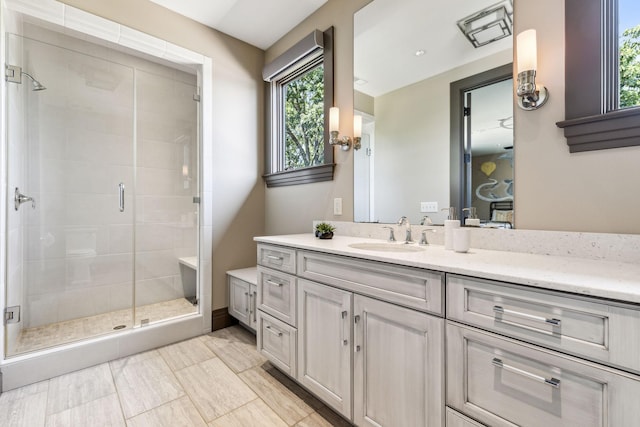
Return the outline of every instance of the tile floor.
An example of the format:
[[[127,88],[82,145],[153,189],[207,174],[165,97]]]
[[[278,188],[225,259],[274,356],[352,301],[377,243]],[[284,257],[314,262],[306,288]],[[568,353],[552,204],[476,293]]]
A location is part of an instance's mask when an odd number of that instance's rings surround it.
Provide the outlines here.
[[[233,326],[210,334],[103,364],[3,393],[0,397],[0,422],[2,426],[48,427],[69,426],[76,427],[126,426],[130,427],[195,426],[203,427],[288,426],[312,427],[335,426],[350,426],[347,422],[272,366],[255,349],[255,336],[240,326]]]
[[[133,309],[124,309],[93,316],[75,319],[22,330],[13,348],[9,348],[9,354],[14,355],[51,347],[57,345],[67,343],[114,332],[114,327],[120,325],[130,328],[132,324]],[[136,307],[135,314],[135,324],[139,325],[143,318],[151,323],[197,312],[198,308],[184,298]]]

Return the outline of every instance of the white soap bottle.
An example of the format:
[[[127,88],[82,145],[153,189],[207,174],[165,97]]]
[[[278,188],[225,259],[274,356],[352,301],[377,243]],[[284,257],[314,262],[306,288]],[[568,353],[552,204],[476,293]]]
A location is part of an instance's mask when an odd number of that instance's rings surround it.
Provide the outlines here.
[[[449,250],[453,250],[453,243],[454,239],[453,234],[453,230],[460,227],[460,222],[457,218],[456,210],[455,207],[450,207],[447,209],[441,209],[444,211],[448,211],[448,218],[444,222],[444,237],[445,249]]]
[[[469,216],[465,219],[465,226],[469,226],[478,227],[480,226],[480,220],[477,216],[476,209],[475,207],[470,207],[468,208],[464,208],[463,211],[467,211],[469,212]]]

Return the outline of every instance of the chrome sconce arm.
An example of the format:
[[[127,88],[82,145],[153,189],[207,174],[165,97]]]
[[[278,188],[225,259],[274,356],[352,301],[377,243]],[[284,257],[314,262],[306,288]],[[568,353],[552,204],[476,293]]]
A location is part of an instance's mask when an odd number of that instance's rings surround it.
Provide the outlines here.
[[[362,116],[358,115],[354,115],[354,137],[344,136],[340,137],[338,129],[339,127],[339,107],[331,107],[329,119],[330,126],[330,136],[329,143],[333,146],[339,145],[343,151],[348,151],[351,147],[353,145],[354,150],[359,150],[361,147]]]
[[[352,140],[349,136],[344,136],[340,137],[338,131],[330,131],[330,138],[329,143],[333,146],[337,146],[335,145],[341,146],[342,151],[347,151],[351,148]]]
[[[517,99],[519,107],[525,110],[534,110],[545,104],[549,96],[547,89],[543,86],[537,86],[535,82],[536,70],[528,70],[519,73],[517,80]]]

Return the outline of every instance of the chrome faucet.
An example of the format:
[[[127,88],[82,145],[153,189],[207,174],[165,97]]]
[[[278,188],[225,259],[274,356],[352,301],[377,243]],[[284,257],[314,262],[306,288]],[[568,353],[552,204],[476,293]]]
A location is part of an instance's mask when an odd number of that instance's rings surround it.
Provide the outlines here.
[[[406,216],[402,216],[398,221],[397,225],[401,227],[404,225],[406,228],[405,227],[406,232],[405,237],[405,244],[413,243],[412,237],[411,234],[411,225],[408,218]]]

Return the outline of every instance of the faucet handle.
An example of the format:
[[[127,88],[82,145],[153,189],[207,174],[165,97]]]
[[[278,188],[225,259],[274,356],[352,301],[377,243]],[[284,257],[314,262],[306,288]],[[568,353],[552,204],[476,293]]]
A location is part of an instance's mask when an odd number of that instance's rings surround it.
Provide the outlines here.
[[[430,228],[428,228],[426,229],[421,230],[421,237],[419,243],[419,245],[425,246],[429,244],[427,240],[427,236],[426,234],[428,231],[433,232],[435,232],[436,231]]]
[[[390,242],[395,242],[396,240],[394,233],[394,231],[393,227],[387,226],[383,226],[382,228],[388,229],[390,230],[390,234],[388,240]]]

